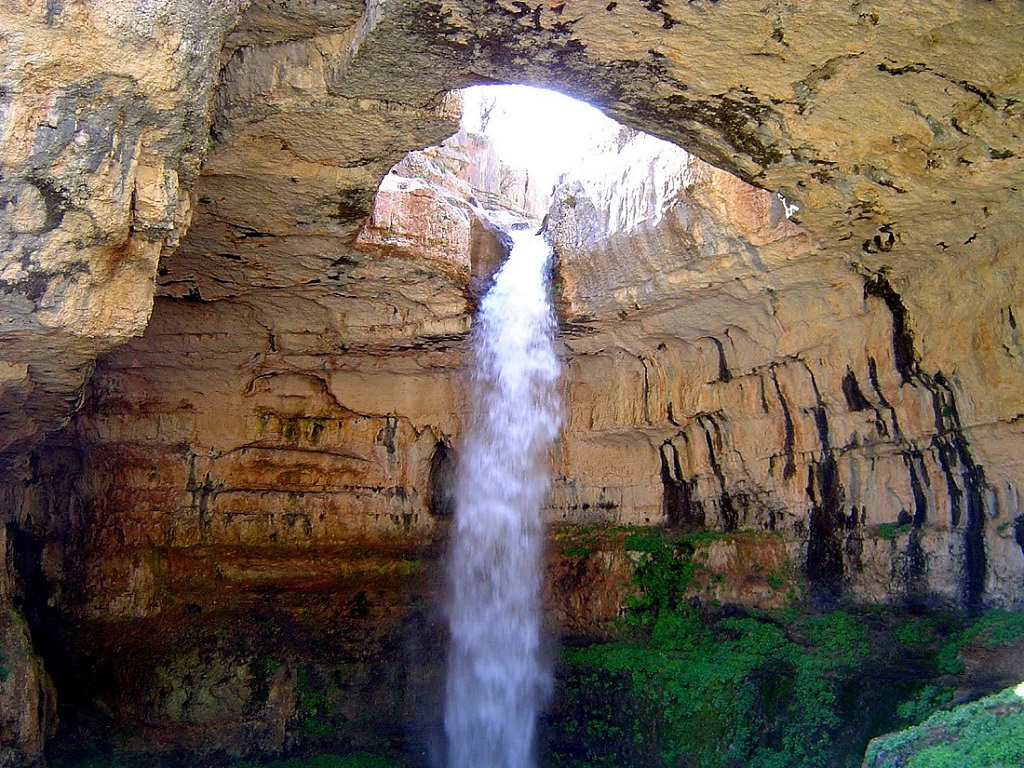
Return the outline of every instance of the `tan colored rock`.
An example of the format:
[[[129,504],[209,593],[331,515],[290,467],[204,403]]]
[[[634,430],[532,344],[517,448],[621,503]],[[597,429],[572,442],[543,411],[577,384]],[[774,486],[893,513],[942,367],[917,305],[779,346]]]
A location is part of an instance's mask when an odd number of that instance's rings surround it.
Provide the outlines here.
[[[4,35],[0,58],[3,87],[0,127],[4,147],[0,191],[0,358],[8,364],[27,365],[36,403],[23,411],[3,464],[14,470],[40,438],[65,420],[98,353],[144,330],[152,309],[157,261],[163,248],[175,246],[188,223],[189,196],[205,151],[204,135],[210,119],[209,107],[222,40],[243,4],[235,0],[167,5],[137,2],[16,3],[0,13]]]
[[[17,766],[42,764],[45,744],[56,726],[56,694],[52,683],[32,643],[25,619],[10,603],[15,591],[13,576],[6,560],[9,545],[6,526],[0,526],[0,595],[0,698],[0,766],[13,768]]]
[[[474,293],[501,257],[477,219],[434,187],[387,201],[357,246],[378,182],[407,151],[438,144],[456,129],[449,89],[482,80],[544,83],[584,96],[632,126],[672,140],[745,181],[696,162],[681,193],[641,172],[643,199],[612,209],[604,192],[562,206],[559,270],[568,409],[548,514],[553,521],[751,530],[775,544],[755,552],[725,543],[712,554],[728,586],[708,599],[774,600],[745,569],[790,558],[818,590],[871,599],[1021,606],[1022,362],[1021,179],[1024,84],[1018,3],[935,3],[890,9],[857,4],[550,2],[534,9],[486,0],[369,3],[23,3],[0,12],[0,135],[4,149],[0,204],[0,458],[15,490],[48,462],[78,455],[83,466],[46,475],[66,491],[29,502],[11,490],[2,517],[47,538],[46,567],[56,600],[95,632],[92,646],[112,653],[131,626],[187,645],[200,640],[171,633],[198,612],[223,627],[263,606],[267,590],[281,589],[292,618],[313,610],[296,596],[325,590],[351,648],[363,632],[378,642],[401,623],[408,552],[443,532],[433,487],[459,431],[459,367]],[[289,707],[286,675],[245,722],[203,681],[194,687],[203,721],[187,743],[233,744],[258,731],[273,750]],[[614,608],[625,564],[597,561],[556,573],[569,590],[603,572],[609,589],[564,595],[565,625],[585,631]],[[210,663],[235,703],[253,689],[238,657],[225,653]],[[136,690],[126,695],[124,718],[138,720],[141,699],[173,718],[190,714],[184,704]],[[501,168],[462,158],[463,182],[489,194]],[[658,224],[613,227],[667,191],[673,198]],[[28,661],[13,711],[20,719],[42,677]],[[30,461],[31,449],[81,407],[72,427]],[[101,358],[85,397],[82,388],[98,356],[146,328],[145,335]],[[15,741],[34,744],[42,721],[28,718]],[[381,248],[392,220],[402,225],[400,249]],[[165,656],[166,679],[181,679],[181,666]],[[780,201],[773,190],[801,209],[789,222]],[[30,655],[23,629],[9,641]],[[154,650],[136,636],[125,647]],[[424,226],[437,211],[454,218]]]

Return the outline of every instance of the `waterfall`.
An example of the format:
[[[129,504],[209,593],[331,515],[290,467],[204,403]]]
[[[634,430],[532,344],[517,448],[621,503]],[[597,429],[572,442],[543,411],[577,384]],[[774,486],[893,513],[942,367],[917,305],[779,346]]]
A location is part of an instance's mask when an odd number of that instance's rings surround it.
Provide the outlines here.
[[[542,555],[543,546],[541,508],[550,479],[548,450],[559,429],[558,379],[560,370],[553,346],[554,324],[547,279],[551,250],[543,235],[513,230],[514,247],[481,303],[475,326],[469,419],[460,450],[454,531],[449,559],[450,595],[448,609],[450,640],[444,721],[448,744],[448,768],[527,768],[532,764],[536,713],[550,685],[550,674],[540,659]]]

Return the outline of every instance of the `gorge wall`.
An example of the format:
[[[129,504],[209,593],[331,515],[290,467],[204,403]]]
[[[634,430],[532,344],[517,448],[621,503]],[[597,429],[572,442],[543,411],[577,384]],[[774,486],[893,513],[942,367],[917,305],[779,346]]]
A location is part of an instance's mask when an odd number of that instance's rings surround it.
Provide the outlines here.
[[[500,241],[465,200],[525,204],[518,184],[501,191],[467,142],[401,159],[458,131],[452,89],[487,80],[547,84],[588,99],[624,123],[678,143],[700,158],[660,220],[617,232],[605,198],[565,186],[547,220],[556,245],[567,411],[547,518],[563,527],[649,525],[736,533],[711,546],[708,597],[751,603],[776,600],[768,573],[798,570],[815,597],[1022,607],[1024,568],[1022,401],[1024,74],[1019,3],[916,3],[898,10],[873,4],[553,2],[534,5],[471,0],[271,3],[25,2],[0,9],[2,180],[0,184],[0,459],[4,468],[0,582],[0,765],[38,761],[56,701],[139,727],[135,739],[165,748],[281,750],[303,706],[302,683],[326,648],[347,666],[333,693],[339,722],[357,722],[356,693],[380,730],[404,718],[430,729],[430,665],[417,666],[443,635],[430,608],[449,503],[445,492],[463,412],[458,374],[476,295],[501,257]],[[594,633],[619,607],[629,563],[598,546],[583,558],[551,549],[551,616],[567,633]],[[800,209],[791,221],[775,191]]]

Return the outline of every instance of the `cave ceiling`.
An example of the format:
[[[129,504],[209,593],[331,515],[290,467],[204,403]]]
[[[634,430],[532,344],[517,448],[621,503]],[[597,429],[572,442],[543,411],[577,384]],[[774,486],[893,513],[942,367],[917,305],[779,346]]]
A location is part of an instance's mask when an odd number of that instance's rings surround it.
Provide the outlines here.
[[[28,2],[3,8],[0,133],[3,137],[0,389],[5,462],[22,468],[27,451],[75,409],[95,357],[144,331],[154,301],[230,302],[252,335],[270,337],[270,347],[308,356],[364,349],[423,349],[423,338],[455,338],[467,328],[468,299],[458,274],[353,245],[380,179],[407,151],[438,143],[457,128],[458,110],[448,92],[474,83],[517,82],[551,87],[589,101],[619,121],[679,144],[705,160],[793,202],[820,255],[868,273],[883,271],[905,300],[930,365],[955,367],[964,339],[923,331],[977,320],[965,293],[973,285],[994,305],[1016,302],[1024,175],[1024,15],[1018,2],[957,3],[640,2],[439,0],[154,3],[110,2]]]

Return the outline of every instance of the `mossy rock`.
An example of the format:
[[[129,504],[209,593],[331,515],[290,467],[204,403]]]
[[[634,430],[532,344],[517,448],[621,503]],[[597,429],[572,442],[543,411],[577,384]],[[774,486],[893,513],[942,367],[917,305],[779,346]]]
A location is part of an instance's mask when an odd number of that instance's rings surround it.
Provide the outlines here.
[[[1024,684],[974,702],[934,714],[920,725],[875,739],[869,745],[862,768],[1018,768],[1024,764]]]

